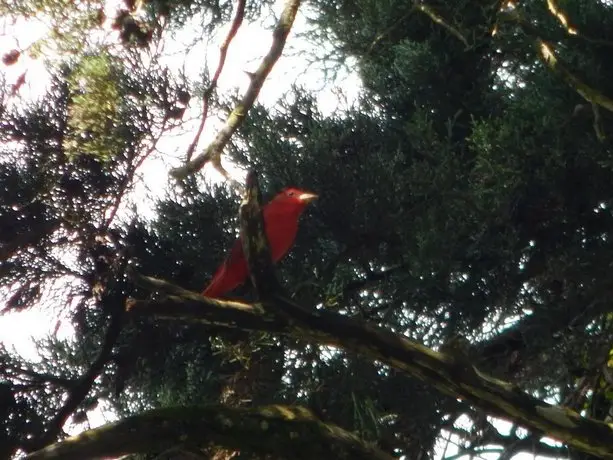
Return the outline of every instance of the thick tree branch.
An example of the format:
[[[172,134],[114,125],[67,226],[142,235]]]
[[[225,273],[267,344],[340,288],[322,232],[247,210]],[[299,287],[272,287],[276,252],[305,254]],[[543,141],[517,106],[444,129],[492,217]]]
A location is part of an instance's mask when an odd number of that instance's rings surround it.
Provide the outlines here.
[[[245,198],[240,207],[239,213],[243,246],[249,268],[251,279],[260,299],[270,298],[275,292],[280,290],[280,286],[277,280],[271,257],[270,248],[266,235],[261,209],[262,198],[256,173],[250,170],[246,179],[246,191]]]
[[[189,295],[172,295],[159,300],[140,300],[130,299],[126,304],[126,310],[137,316],[153,316],[164,319],[175,320],[180,319],[191,322],[196,322],[213,327],[254,331],[264,331],[282,334],[287,334],[285,321],[263,311],[260,304],[247,304],[239,302],[207,298],[198,293],[189,291]]]
[[[144,413],[80,434],[26,456],[27,460],[81,460],[153,452],[184,446],[191,448],[205,448],[213,445],[284,458],[306,459],[321,458],[379,460],[393,460],[391,456],[335,425],[324,423],[305,408],[278,405],[252,408],[232,408],[223,406],[163,408]]]
[[[228,175],[221,165],[221,154],[231,137],[243,122],[248,112],[253,105],[268,75],[281,55],[298,10],[300,0],[287,0],[284,9],[273,33],[273,42],[269,51],[252,77],[249,87],[241,100],[228,117],[225,125],[205,150],[205,151],[181,167],[173,169],[170,174],[175,178],[180,180],[200,170],[210,161],[216,169],[228,179]]]
[[[213,301],[193,294],[187,299],[171,298],[158,302],[134,301],[132,309],[135,313],[146,314],[148,308],[162,310],[164,318],[206,322],[210,324],[221,325],[227,321],[226,326],[249,328],[264,324],[263,330],[269,331],[278,328],[278,333],[320,344],[332,345],[381,362],[430,384],[441,392],[461,399],[492,414],[515,422],[529,429],[540,431],[577,449],[604,458],[613,459],[613,431],[608,424],[582,417],[574,411],[545,403],[524,393],[516,386],[484,374],[469,363],[450,354],[440,353],[379,327],[373,326],[329,311],[305,308],[279,295],[275,295],[272,300],[252,305],[240,303]]]

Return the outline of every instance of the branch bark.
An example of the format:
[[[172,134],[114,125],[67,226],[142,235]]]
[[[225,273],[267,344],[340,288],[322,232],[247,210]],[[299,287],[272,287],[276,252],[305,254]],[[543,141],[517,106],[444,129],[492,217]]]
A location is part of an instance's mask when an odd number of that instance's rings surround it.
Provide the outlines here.
[[[243,246],[252,282],[260,299],[270,298],[276,292],[280,291],[280,286],[277,280],[271,257],[269,242],[265,233],[265,225],[263,220],[261,208],[262,196],[257,177],[254,171],[250,171],[247,176],[245,198],[241,205],[239,213]]]
[[[159,451],[184,446],[194,449],[203,448],[213,445],[287,458],[305,459],[322,458],[378,460],[393,460],[391,456],[335,425],[322,422],[308,410],[301,407],[276,405],[252,408],[232,408],[223,406],[163,408],[136,415],[102,427],[88,431],[28,455],[27,460],[80,460]]]
[[[441,392],[467,401],[493,415],[513,421],[529,429],[540,431],[579,450],[613,460],[613,431],[608,424],[580,416],[575,412],[562,407],[551,405],[530,396],[513,384],[496,379],[481,372],[470,363],[449,353],[440,353],[384,329],[328,311],[303,307],[277,294],[263,303],[250,304],[235,302],[215,301],[192,293],[187,297],[174,296],[158,301],[131,301],[132,314],[154,314],[167,319],[202,322],[212,325],[275,332],[318,344],[331,345],[381,362],[430,384]]]
[[[241,100],[228,117],[225,125],[205,150],[183,166],[173,169],[169,174],[179,181],[199,171],[209,162],[228,180],[229,176],[221,164],[221,153],[234,133],[240,126],[257,98],[266,78],[281,55],[298,10],[300,0],[287,0],[284,9],[273,33],[273,42],[269,51],[252,77],[249,87]]]
[[[236,11],[229,31],[223,43],[220,47],[220,55],[217,67],[209,86],[205,92],[203,98],[203,110],[198,129],[191,144],[188,147],[186,156],[188,163],[191,159],[194,151],[202,134],[208,115],[209,100],[218,83],[219,78],[223,69],[230,44],[235,37],[243,21],[245,8],[246,0],[238,0]]]

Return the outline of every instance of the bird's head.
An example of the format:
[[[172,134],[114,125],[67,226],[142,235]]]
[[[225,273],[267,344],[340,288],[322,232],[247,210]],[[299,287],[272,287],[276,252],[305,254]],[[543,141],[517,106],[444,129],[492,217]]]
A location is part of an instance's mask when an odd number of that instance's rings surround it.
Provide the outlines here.
[[[318,198],[318,195],[313,193],[302,190],[295,188],[287,188],[282,190],[278,197],[285,201],[290,201],[300,203],[307,204]]]
[[[286,188],[276,195],[270,203],[273,207],[279,210],[284,209],[288,211],[291,209],[299,214],[303,211],[306,205],[318,198],[319,195],[295,188]]]

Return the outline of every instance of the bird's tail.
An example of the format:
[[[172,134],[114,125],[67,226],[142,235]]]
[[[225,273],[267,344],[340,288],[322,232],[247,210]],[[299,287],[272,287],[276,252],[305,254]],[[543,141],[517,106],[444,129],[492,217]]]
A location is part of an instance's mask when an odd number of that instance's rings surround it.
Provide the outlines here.
[[[201,294],[206,297],[216,298],[224,294],[223,279],[224,279],[223,272],[225,271],[225,267],[218,271],[207,286]]]
[[[233,290],[244,282],[245,275],[244,275],[242,270],[237,270],[236,267],[230,267],[229,269],[225,263],[214,275],[211,281],[202,293],[205,297],[218,298]]]

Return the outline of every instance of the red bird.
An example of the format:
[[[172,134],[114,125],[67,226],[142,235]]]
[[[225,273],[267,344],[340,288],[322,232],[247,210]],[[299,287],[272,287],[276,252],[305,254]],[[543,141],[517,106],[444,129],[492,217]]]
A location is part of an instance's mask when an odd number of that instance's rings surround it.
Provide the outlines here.
[[[263,206],[262,210],[266,234],[269,242],[273,263],[277,262],[283,258],[292,246],[297,235],[299,218],[308,204],[317,198],[316,194],[293,188],[286,188],[273,198],[270,202]],[[238,238],[235,242],[228,256],[224,262],[218,269],[213,278],[202,294],[208,297],[219,297],[232,290],[245,282],[249,274],[247,263],[243,250],[242,239]]]

